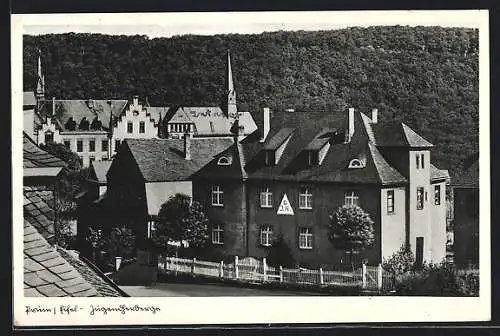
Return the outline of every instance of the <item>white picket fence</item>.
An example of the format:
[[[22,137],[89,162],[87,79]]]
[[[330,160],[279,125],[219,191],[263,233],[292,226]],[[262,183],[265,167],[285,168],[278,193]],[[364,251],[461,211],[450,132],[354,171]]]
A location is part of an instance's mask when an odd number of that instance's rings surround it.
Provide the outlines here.
[[[240,260],[237,256],[232,263],[202,261],[197,259],[186,259],[160,256],[158,260],[158,268],[159,272],[167,272],[185,274],[201,275],[209,277],[238,280],[254,283],[272,282],[326,286],[337,287],[353,287],[376,290],[386,289],[391,286],[391,280],[383,276],[381,265],[375,266],[370,266],[364,265],[356,271],[335,271],[319,269],[315,270],[302,268],[290,269],[279,267],[275,268],[268,265],[265,258],[261,261],[253,258],[247,258]]]

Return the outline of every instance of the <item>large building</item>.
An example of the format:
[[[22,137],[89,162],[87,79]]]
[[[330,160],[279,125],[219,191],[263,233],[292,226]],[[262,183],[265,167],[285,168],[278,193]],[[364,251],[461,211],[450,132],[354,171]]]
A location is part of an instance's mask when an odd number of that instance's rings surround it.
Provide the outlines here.
[[[329,216],[341,205],[357,204],[370,215],[375,224],[375,243],[359,257],[367,259],[370,264],[377,264],[394,253],[404,244],[409,244],[418,261],[440,261],[446,256],[446,222],[445,189],[449,176],[447,171],[437,169],[431,162],[432,145],[403,123],[385,122],[379,123],[377,110],[372,111],[371,118],[350,108],[348,113],[294,112],[275,113],[271,120],[269,109],[264,109],[264,130],[237,141],[193,176],[193,197],[205,205],[212,220],[211,237],[212,245],[226,255],[266,257],[274,237],[281,233],[291,248],[295,258],[301,265],[326,267],[345,262],[345,253],[327,241]]]
[[[25,131],[40,145],[52,142],[61,143],[79,156],[83,166],[88,167],[93,162],[112,159],[124,139],[181,138],[186,131],[192,133],[194,137],[226,137],[231,135],[231,129],[235,119],[239,119],[240,125],[244,125],[246,135],[254,132],[257,127],[250,113],[236,110],[236,94],[233,84],[230,57],[228,52],[227,67],[227,101],[223,106],[195,107],[180,106],[162,107],[150,106],[149,102],[141,103],[138,96],[133,96],[131,100],[118,100],[114,99],[100,100],[93,99],[77,100],[45,99],[45,85],[40,54],[38,61],[38,80],[35,94],[28,92],[24,94]]]
[[[459,267],[478,266],[479,262],[479,155],[475,154],[468,158],[465,163],[462,172],[453,182],[451,186],[453,194],[453,208],[454,212],[453,229],[454,236],[453,253],[453,260]]]

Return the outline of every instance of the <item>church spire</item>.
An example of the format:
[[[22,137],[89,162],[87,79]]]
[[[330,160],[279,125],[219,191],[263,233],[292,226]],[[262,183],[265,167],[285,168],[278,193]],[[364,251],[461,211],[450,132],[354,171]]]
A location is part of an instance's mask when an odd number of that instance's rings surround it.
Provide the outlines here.
[[[39,48],[38,53],[38,65],[37,80],[36,97],[38,101],[43,100],[44,98],[45,89],[44,76],[42,72],[41,55],[41,51]]]
[[[226,112],[229,117],[233,116],[233,117],[237,118],[236,96],[236,92],[234,86],[232,71],[231,64],[231,57],[229,49],[227,52],[226,86],[227,109]]]

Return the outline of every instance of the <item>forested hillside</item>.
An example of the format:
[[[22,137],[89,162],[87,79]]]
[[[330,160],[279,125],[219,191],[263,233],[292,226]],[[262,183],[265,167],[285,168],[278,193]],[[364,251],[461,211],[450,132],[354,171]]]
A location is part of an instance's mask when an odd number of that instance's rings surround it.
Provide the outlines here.
[[[387,27],[353,28],[331,31],[307,32],[276,32],[251,35],[180,36],[150,39],[144,36],[113,36],[94,34],[76,34],[24,36],[24,88],[32,91],[36,84],[37,49],[41,49],[48,97],[83,99],[130,98],[134,93],[147,98],[152,105],[181,104],[195,106],[218,105],[224,88],[224,77],[226,50],[231,49],[239,110],[249,110],[260,121],[262,107],[267,106],[273,109],[294,108],[298,110],[344,110],[350,106],[369,113],[373,107],[378,107],[381,121],[394,118],[403,121],[436,145],[434,160],[438,166],[455,172],[467,156],[478,150],[478,31],[471,29],[397,26]]]

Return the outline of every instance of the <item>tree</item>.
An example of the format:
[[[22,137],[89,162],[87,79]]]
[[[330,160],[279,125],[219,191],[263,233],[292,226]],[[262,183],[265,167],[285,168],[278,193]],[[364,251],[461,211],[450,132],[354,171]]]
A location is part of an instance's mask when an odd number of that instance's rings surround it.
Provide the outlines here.
[[[189,196],[182,194],[176,194],[161,205],[152,241],[158,246],[167,249],[168,243],[173,241],[178,242],[186,241],[190,248],[200,248],[205,247],[208,241],[208,224],[209,220],[202,206],[199,202],[192,200]]]
[[[374,223],[368,214],[365,212],[358,205],[344,205],[339,207],[335,213],[329,216],[329,226],[328,239],[333,244],[336,249],[342,250],[351,255],[351,263],[354,267],[352,256],[353,253],[358,253],[371,246],[374,240]]]
[[[110,255],[111,260],[115,257],[119,256],[125,258],[125,259],[130,258],[134,255],[135,247],[135,236],[132,230],[126,227],[114,227],[111,231],[109,238],[107,240],[107,249]]]
[[[267,261],[269,265],[273,267],[277,267],[281,266],[284,267],[291,268],[296,266],[295,259],[290,248],[281,233],[275,240],[272,244],[267,257]]]

